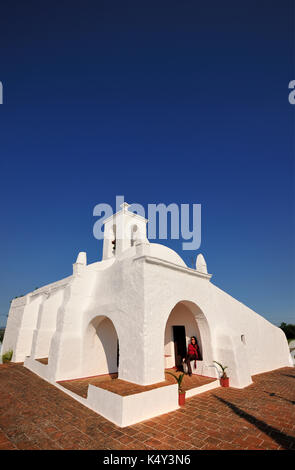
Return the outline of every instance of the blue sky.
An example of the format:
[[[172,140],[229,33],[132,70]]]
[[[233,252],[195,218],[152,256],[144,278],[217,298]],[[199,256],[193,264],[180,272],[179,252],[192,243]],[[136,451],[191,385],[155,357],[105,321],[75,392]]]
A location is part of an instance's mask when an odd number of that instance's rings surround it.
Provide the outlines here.
[[[202,243],[199,252],[181,252],[181,241],[168,240],[164,243],[178,251],[187,263],[200,252],[204,254],[214,283],[276,324],[294,321],[294,123],[295,106],[288,103],[288,82],[294,78],[294,3],[290,1],[162,1],[104,1],[4,2],[1,7],[0,28],[0,80],[3,84],[4,104],[0,106],[1,251],[0,324],[5,324],[10,299],[70,274],[78,251],[87,251],[89,263],[101,259],[102,245],[93,236],[93,207],[104,201],[114,207],[116,195],[123,195],[128,203],[174,203],[202,204]]]

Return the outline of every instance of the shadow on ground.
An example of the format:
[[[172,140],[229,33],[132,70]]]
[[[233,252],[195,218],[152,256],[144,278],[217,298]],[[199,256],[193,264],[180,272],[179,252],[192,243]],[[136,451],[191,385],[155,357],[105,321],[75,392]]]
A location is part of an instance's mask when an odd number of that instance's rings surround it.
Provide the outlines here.
[[[269,396],[278,398],[287,402],[293,405],[295,405],[295,401],[294,400],[290,400],[283,397],[273,392],[269,392],[265,391],[263,392],[269,395]]]
[[[227,401],[220,397],[214,395],[216,399],[220,401],[230,408],[233,412],[242,417],[247,421],[252,424],[256,426],[260,431],[268,435],[278,444],[282,446],[282,448],[286,450],[295,449],[295,440],[293,437],[281,432],[277,429],[269,425],[263,421],[248,413],[243,410],[232,403]]]

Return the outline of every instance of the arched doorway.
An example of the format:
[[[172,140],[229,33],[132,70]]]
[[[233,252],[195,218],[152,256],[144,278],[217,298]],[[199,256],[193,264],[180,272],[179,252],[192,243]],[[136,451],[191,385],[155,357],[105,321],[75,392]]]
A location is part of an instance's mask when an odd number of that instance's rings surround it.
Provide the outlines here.
[[[108,317],[100,315],[93,318],[86,329],[84,340],[83,368],[85,376],[95,375],[112,374],[118,372],[119,358],[119,342],[117,333],[113,323]]]
[[[200,353],[197,369],[193,372],[203,375],[216,376],[213,361],[211,338],[208,322],[202,310],[193,302],[184,300],[177,303],[171,311],[166,323],[164,339],[165,368],[180,367],[182,359],[186,354],[188,344],[190,340],[191,336],[195,336],[198,342]]]

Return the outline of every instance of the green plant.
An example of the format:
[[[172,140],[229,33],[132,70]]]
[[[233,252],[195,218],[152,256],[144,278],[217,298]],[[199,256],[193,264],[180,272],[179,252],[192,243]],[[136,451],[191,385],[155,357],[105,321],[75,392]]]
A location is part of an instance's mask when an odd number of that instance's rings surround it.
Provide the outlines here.
[[[167,371],[166,372],[166,373],[174,377],[176,381],[178,384],[178,388],[179,392],[182,392],[182,384],[183,378],[185,374],[183,373],[179,374],[178,376],[175,374],[171,372]]]
[[[214,362],[221,368],[222,372],[222,378],[226,378],[228,377],[225,371],[226,368],[227,370],[228,366],[224,366],[220,363],[216,361],[212,361]]]
[[[1,327],[0,332],[0,342],[4,342],[3,341],[5,331],[4,327],[3,330]]]
[[[11,349],[7,351],[2,355],[2,361],[5,362],[10,362],[12,358],[13,354],[13,350]]]
[[[284,332],[288,340],[290,339],[294,339],[295,337],[295,325],[293,324],[287,324],[284,322],[282,322],[280,326],[280,327]]]

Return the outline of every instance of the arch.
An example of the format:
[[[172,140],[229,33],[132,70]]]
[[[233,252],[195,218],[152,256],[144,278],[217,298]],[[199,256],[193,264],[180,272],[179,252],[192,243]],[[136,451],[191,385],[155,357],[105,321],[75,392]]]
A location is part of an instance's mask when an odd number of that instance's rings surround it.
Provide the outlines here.
[[[135,224],[131,226],[131,233],[130,237],[131,243],[131,247],[134,246],[135,242],[137,239],[139,230],[137,225]]]
[[[88,376],[118,373],[118,352],[119,338],[115,327],[111,319],[104,315],[97,315],[89,322],[85,330],[83,345],[83,360],[82,362],[83,376]]]
[[[164,343],[165,365],[166,368],[174,367],[176,362],[174,349],[173,326],[184,326],[186,339],[186,349],[187,347],[191,336],[196,336],[201,353],[200,364],[201,367],[198,366],[198,374],[203,375],[216,376],[216,370],[213,364],[213,352],[209,324],[204,313],[196,303],[186,300],[181,300],[175,304],[166,317],[164,329]]]
[[[114,256],[116,251],[116,247],[117,235],[116,224],[113,224],[112,227],[111,231],[112,235],[112,242],[111,240],[112,246],[112,255]]]

